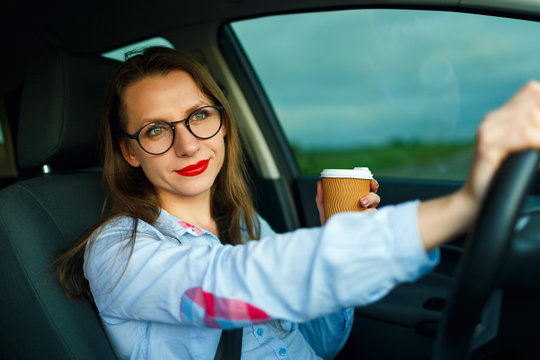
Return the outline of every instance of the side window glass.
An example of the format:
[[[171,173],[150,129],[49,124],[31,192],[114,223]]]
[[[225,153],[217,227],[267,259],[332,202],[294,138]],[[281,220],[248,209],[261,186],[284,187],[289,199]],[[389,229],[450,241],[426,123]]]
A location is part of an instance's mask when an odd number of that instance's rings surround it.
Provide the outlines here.
[[[125,54],[130,51],[142,49],[152,46],[163,46],[167,47],[174,48],[171,42],[165,38],[161,37],[155,37],[153,38],[147,39],[139,42],[127,45],[123,47],[106,52],[100,55],[114,60],[125,61]]]
[[[235,22],[231,26],[258,76],[290,144],[302,173],[317,174],[324,168],[351,168],[357,166],[368,166],[377,177],[464,180],[469,168],[476,128],[486,113],[498,107],[526,82],[540,74],[540,42],[537,38],[540,31],[540,23],[470,14],[432,11],[368,9],[275,16]]]
[[[8,119],[5,111],[3,98],[0,98],[0,187],[11,181],[17,177],[17,170],[15,162],[15,157]]]

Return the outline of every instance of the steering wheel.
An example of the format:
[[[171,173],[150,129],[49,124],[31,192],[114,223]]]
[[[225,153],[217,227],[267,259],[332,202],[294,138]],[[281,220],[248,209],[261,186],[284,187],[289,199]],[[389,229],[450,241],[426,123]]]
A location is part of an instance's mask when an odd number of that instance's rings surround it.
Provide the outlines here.
[[[503,162],[493,179],[475,225],[466,242],[465,250],[459,265],[455,284],[446,303],[442,320],[439,326],[434,346],[434,360],[462,360],[469,350],[470,340],[483,308],[490,294],[496,287],[500,278],[504,262],[509,251],[512,238],[512,233],[520,210],[530,187],[540,156],[535,149],[511,155]]]

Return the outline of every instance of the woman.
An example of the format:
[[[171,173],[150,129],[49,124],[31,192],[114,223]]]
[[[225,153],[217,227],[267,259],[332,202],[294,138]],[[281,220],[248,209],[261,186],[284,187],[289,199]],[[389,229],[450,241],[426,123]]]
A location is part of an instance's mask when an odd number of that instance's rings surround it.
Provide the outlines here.
[[[124,358],[213,358],[222,329],[243,328],[242,356],[246,359],[277,358],[332,358],[344,344],[351,328],[353,307],[378,300],[400,282],[414,280],[434,267],[438,261],[437,247],[464,230],[473,222],[492,176],[508,152],[533,147],[540,148],[540,92],[538,83],[530,83],[504,107],[488,115],[480,128],[472,171],[463,188],[449,196],[421,203],[413,202],[386,208],[372,214],[350,213],[334,215],[322,228],[306,229],[278,235],[256,214],[246,185],[238,135],[227,101],[209,74],[193,60],[170,49],[151,48],[126,60],[113,78],[101,129],[104,154],[104,174],[111,202],[111,214],[57,262],[60,279],[69,295],[88,294],[94,300],[104,326],[118,356]],[[366,207],[373,208],[379,204],[374,181],[371,193],[365,197]],[[316,202],[323,219],[322,192],[318,185]]]

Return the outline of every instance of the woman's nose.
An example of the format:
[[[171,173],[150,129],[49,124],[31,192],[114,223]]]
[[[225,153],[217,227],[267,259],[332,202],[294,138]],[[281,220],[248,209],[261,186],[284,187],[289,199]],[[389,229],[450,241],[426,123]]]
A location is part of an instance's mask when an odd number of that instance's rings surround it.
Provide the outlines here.
[[[184,123],[182,123],[175,126],[175,139],[173,144],[174,150],[177,156],[182,157],[187,157],[192,156],[199,150],[200,146],[199,139],[194,136],[187,128]]]

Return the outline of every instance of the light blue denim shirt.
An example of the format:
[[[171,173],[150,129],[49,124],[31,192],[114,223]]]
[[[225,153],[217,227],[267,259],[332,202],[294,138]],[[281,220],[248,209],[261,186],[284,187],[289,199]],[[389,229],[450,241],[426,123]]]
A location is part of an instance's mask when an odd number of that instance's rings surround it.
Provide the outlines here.
[[[412,281],[433,268],[439,260],[438,251],[426,254],[420,241],[417,223],[417,201],[396,206],[386,207],[372,214],[346,213],[334,215],[324,227],[299,230],[278,235],[261,218],[261,241],[248,241],[238,246],[222,245],[214,235],[202,229],[190,226],[163,210],[154,226],[139,221],[134,248],[128,263],[129,251],[128,243],[133,225],[132,218],[120,217],[106,224],[91,240],[86,250],[84,270],[103,324],[116,353],[120,358],[143,359],[213,359],[223,329],[243,327],[242,359],[310,359],[331,358],[337,354],[347,339],[352,325],[354,306],[368,304],[381,298],[400,282]]]

